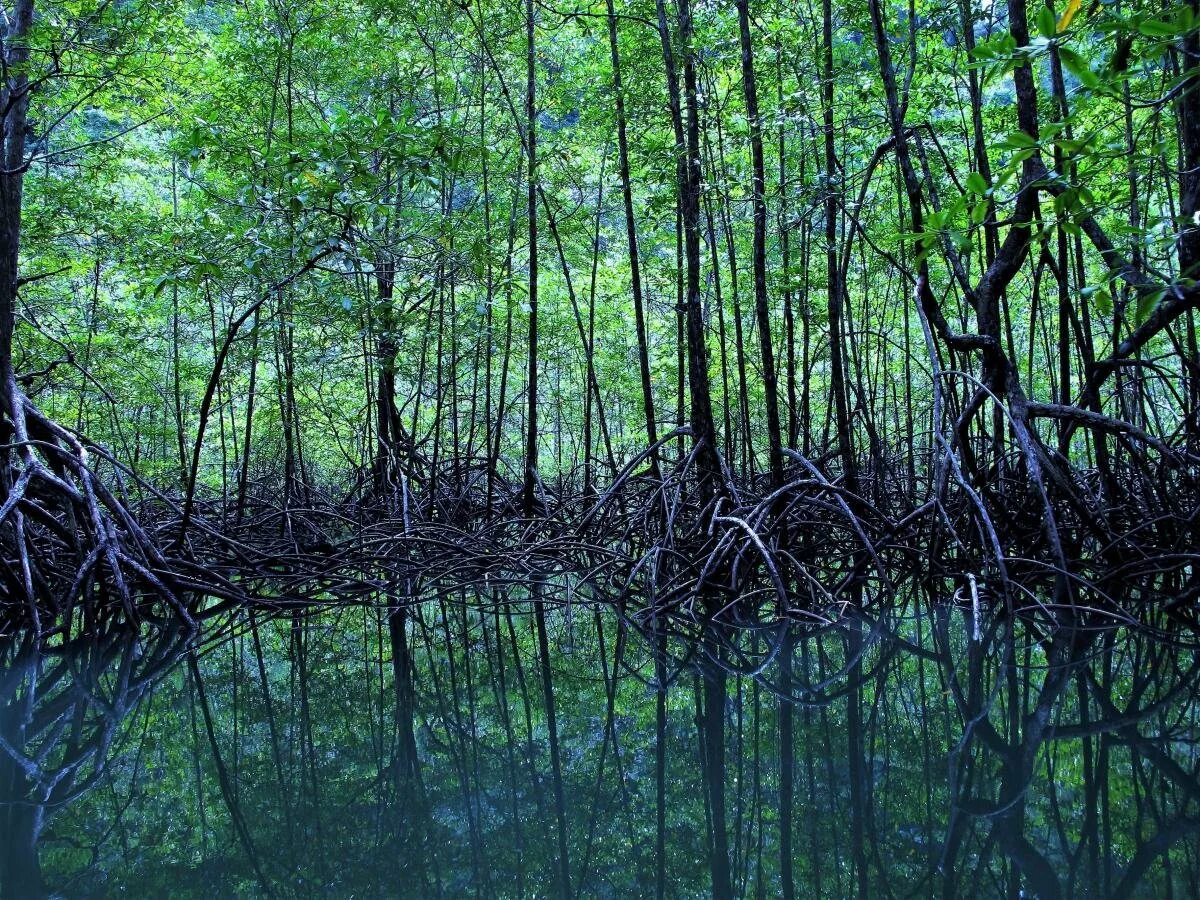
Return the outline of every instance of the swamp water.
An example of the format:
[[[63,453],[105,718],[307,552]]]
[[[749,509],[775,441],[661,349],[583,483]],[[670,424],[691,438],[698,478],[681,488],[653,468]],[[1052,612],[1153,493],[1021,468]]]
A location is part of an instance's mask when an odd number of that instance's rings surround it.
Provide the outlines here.
[[[1200,896],[1200,764],[1196,651],[1143,629],[1055,631],[997,620],[974,623],[964,609],[936,608],[804,629],[676,630],[664,638],[600,605],[548,610],[542,635],[525,599],[460,593],[423,602],[401,618],[364,606],[235,616],[191,636],[152,631],[87,638],[40,653],[20,635],[0,642],[0,891],[6,897],[291,897],[782,896],[789,881],[796,896]],[[545,683],[551,687],[555,742],[548,723]]]

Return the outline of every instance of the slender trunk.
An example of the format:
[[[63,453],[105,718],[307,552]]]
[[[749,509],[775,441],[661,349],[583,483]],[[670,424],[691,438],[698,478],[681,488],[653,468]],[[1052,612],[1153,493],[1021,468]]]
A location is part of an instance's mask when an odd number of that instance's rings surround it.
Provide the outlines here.
[[[236,501],[235,520],[239,522],[244,514],[248,490],[250,458],[253,434],[253,420],[256,397],[258,364],[260,309],[256,309],[251,328],[251,357],[242,445],[242,456],[239,468]]]
[[[725,790],[726,772],[724,723],[727,694],[727,676],[717,658],[703,677],[703,690],[702,742],[705,782],[711,814],[711,849],[710,866],[713,900],[731,900],[733,892],[726,818]],[[714,647],[713,654],[720,654]]]
[[[533,515],[536,507],[536,478],[538,443],[537,424],[538,382],[538,265],[536,121],[536,87],[534,21],[534,0],[526,0],[526,70],[527,78],[526,101],[526,148],[528,167],[527,206],[529,251],[528,298],[529,310],[528,343],[527,408],[523,495],[523,509],[527,516]]]
[[[20,240],[27,111],[29,99],[28,79],[23,67],[28,60],[29,52],[24,40],[32,24],[34,0],[21,0],[16,4],[4,46],[4,60],[7,77],[0,91],[4,113],[3,148],[4,172],[0,174],[0,374],[7,381],[11,374],[18,280],[18,257]]]
[[[702,508],[714,494],[719,480],[719,468],[708,380],[707,359],[700,291],[701,274],[699,220],[701,179],[699,122],[696,72],[691,44],[692,26],[688,0],[678,1],[679,39],[683,54],[684,88],[681,92],[666,14],[665,0],[656,0],[658,27],[663,53],[677,162],[676,173],[678,196],[678,236],[684,251],[685,269],[679,313],[681,330],[686,334],[686,362],[690,404],[690,424],[693,440],[699,447],[698,458]],[[686,132],[683,117],[684,101],[687,109]],[[681,338],[681,355],[684,342]]]
[[[728,265],[734,327],[734,354],[738,377],[738,419],[741,436],[743,471],[751,478],[755,471],[755,459],[752,435],[746,354],[736,249],[733,231],[734,218],[730,208],[730,199],[727,192],[722,192],[719,206]],[[715,159],[706,132],[703,137],[709,149],[710,171],[714,181],[723,182],[728,180],[724,149],[724,132],[719,115],[715,120],[717,149]],[[713,282],[719,284],[720,279],[714,234],[709,236],[712,242]],[[716,93],[710,84],[709,93]]]
[[[664,900],[666,895],[667,861],[666,838],[666,771],[668,714],[667,701],[666,636],[659,628],[659,624],[656,617],[651,625],[654,643],[655,693],[655,826],[655,894],[656,900]]]
[[[644,417],[648,444],[657,444],[657,432],[652,387],[646,317],[640,268],[641,267],[630,174],[627,131],[621,68],[617,37],[617,21],[613,0],[606,0],[608,32],[612,69],[613,90],[617,128],[619,173],[621,183],[634,309]],[[658,477],[658,453],[656,449],[650,456],[651,474]]]
[[[420,777],[414,726],[415,708],[413,661],[407,632],[408,609],[403,603],[393,603],[388,610],[388,622],[395,695],[395,719],[399,744],[396,763],[398,780],[406,784],[417,781]]]
[[[838,214],[840,188],[835,149],[833,108],[834,94],[832,0],[822,0],[822,101],[825,186],[825,234],[828,289],[827,303],[830,350],[830,386],[833,399],[837,445],[848,487],[852,492],[856,490],[855,467],[847,393],[841,322],[844,299],[837,256]]]
[[[756,317],[759,334],[769,445],[769,462],[773,486],[781,486],[783,481],[783,444],[779,411],[777,381],[772,341],[767,281],[766,250],[767,208],[765,196],[765,168],[761,121],[759,111],[748,5],[750,0],[737,0],[741,50],[741,62],[746,110],[749,122],[752,164],[753,233],[753,273]]]
[[[569,900],[571,893],[571,884],[565,802],[556,712],[551,674],[545,606],[541,594],[541,585],[535,581],[533,585],[536,629],[539,655],[539,665],[549,740],[557,833],[558,855],[558,869],[557,874],[560,884],[560,895]]]
[[[679,34],[683,57],[684,97],[687,113],[685,158],[681,169],[686,176],[680,185],[681,215],[683,224],[686,266],[686,289],[685,306],[687,337],[690,422],[694,440],[699,447],[698,458],[701,507],[706,506],[711,497],[720,490],[720,470],[710,392],[704,316],[701,303],[700,210],[701,178],[700,128],[690,0],[678,0]]]
[[[779,731],[780,735],[779,807],[780,813],[780,862],[781,894],[787,900],[795,897],[795,886],[793,864],[793,806],[795,801],[794,718],[794,703],[791,697],[793,686],[792,668],[795,638],[790,627],[783,636],[780,663]],[[814,858],[811,862],[815,868],[820,863]]]
[[[776,50],[778,61],[777,103],[780,121],[778,127],[779,235],[783,286],[782,294],[783,302],[786,351],[786,387],[788,414],[787,437],[788,446],[794,449],[798,442],[799,420],[795,342],[795,314],[793,304],[791,253],[791,224],[789,220],[787,172],[787,145],[784,121],[783,84],[783,48],[777,43]]]

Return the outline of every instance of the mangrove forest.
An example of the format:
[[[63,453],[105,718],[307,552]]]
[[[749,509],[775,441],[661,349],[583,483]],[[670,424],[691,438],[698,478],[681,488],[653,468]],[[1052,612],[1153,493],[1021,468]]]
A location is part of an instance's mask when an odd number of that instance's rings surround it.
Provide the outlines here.
[[[1200,0],[0,0],[0,897],[952,898],[1197,897],[1200,886]]]

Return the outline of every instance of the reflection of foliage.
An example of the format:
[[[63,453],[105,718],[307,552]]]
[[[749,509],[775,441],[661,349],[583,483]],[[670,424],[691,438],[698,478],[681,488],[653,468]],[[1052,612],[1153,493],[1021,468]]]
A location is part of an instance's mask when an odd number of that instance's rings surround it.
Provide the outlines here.
[[[516,608],[461,603],[456,596],[413,607],[407,635],[415,671],[416,777],[402,776],[386,610],[366,609],[303,613],[267,621],[242,619],[202,654],[193,672],[178,667],[116,735],[100,789],[79,795],[40,838],[47,881],[80,893],[225,897],[263,893],[255,864],[276,894],[304,896],[531,894],[554,882],[556,840],[547,743],[532,619]],[[870,890],[929,894],[948,876],[982,894],[1004,894],[1008,884],[1037,885],[1035,854],[1053,871],[1059,893],[1111,894],[1133,872],[1138,893],[1155,896],[1196,879],[1198,862],[1184,837],[1198,813],[1194,773],[1196,662],[1167,642],[1115,631],[1089,639],[990,620],[975,642],[969,618],[947,608],[937,613],[792,637],[795,800],[792,813],[796,884],[802,896],[853,894],[858,840]],[[551,647],[574,889],[585,895],[635,896],[652,893],[655,879],[655,668],[648,640],[583,604],[551,618]],[[780,893],[780,657],[757,677],[736,674],[768,658],[782,633],[730,634],[720,652],[677,635],[669,641],[665,787],[668,896],[699,896],[709,891],[711,801],[702,776],[697,711],[705,678],[726,680],[724,804],[735,894]],[[94,677],[121,668],[118,660],[66,669],[80,698]],[[858,664],[848,651],[856,631],[867,649]],[[850,789],[857,771],[862,801]]]

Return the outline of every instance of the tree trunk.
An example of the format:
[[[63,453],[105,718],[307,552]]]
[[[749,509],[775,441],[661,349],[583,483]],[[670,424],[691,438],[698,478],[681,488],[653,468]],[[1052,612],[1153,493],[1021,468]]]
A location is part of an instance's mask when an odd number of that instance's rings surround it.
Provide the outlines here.
[[[765,196],[765,166],[761,124],[753,59],[748,0],[737,0],[744,96],[749,123],[752,163],[753,234],[753,273],[756,315],[759,334],[768,431],[770,472],[773,486],[781,486],[783,482],[783,445],[779,409],[776,371],[773,349],[768,294],[766,255],[767,206]]]
[[[527,206],[529,251],[528,297],[529,311],[528,344],[527,409],[523,492],[523,506],[526,516],[532,515],[536,508],[536,479],[538,444],[537,424],[538,382],[538,265],[536,121],[536,87],[534,23],[534,11],[533,0],[526,0],[526,65],[527,79],[526,102],[526,149],[528,164]]]
[[[618,144],[619,175],[621,183],[634,309],[644,417],[648,444],[654,446],[658,441],[653,397],[645,306],[640,268],[641,266],[631,184],[624,93],[617,36],[617,21],[613,0],[606,0],[608,33],[612,68],[613,88]],[[658,451],[654,450],[650,458],[651,473],[658,478]]]

